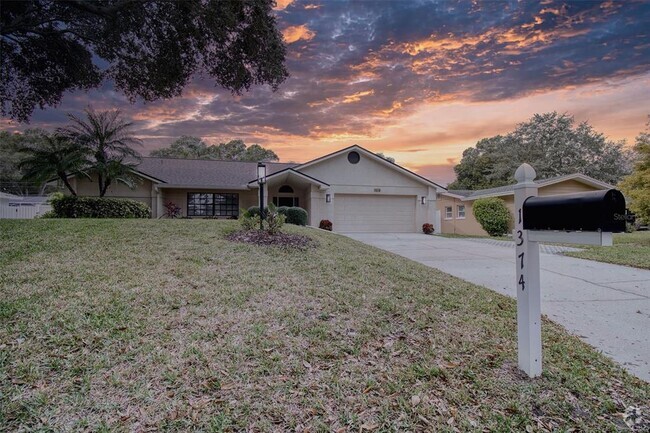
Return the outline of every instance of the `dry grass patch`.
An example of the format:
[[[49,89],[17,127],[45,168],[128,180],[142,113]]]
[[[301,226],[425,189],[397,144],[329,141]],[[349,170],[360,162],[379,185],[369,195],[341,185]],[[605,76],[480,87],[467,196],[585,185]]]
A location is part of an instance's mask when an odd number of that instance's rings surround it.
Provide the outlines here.
[[[649,385],[633,377],[549,320],[544,323],[545,373],[536,381],[522,377],[516,367],[516,327],[514,302],[493,292],[346,238],[318,230],[287,226],[288,233],[311,237],[317,247],[301,250],[258,246],[227,241],[226,237],[237,229],[236,222],[181,220],[139,221],[81,220],[0,221],[0,429],[15,431],[325,431],[583,431],[614,431],[627,429],[621,414],[627,406],[637,406],[648,414]]]

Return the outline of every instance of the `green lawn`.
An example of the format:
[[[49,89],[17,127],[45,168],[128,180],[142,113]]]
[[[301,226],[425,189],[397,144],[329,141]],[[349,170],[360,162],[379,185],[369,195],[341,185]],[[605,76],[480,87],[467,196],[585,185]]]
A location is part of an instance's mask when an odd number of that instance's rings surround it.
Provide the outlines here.
[[[516,325],[514,301],[440,272],[340,236],[314,229],[291,227],[287,230],[313,237],[318,246],[304,252],[232,243],[223,237],[238,226],[234,221],[194,220],[0,220],[0,431],[301,431],[305,432],[474,431],[625,431],[622,412],[630,405],[649,413],[650,385],[634,378],[599,353],[548,320],[544,322],[544,376],[529,381],[516,369]]]
[[[639,231],[631,233],[626,233],[614,234],[614,245],[610,247],[584,247],[585,251],[564,253],[569,256],[611,263],[630,266],[639,268],[650,269],[650,231]]]

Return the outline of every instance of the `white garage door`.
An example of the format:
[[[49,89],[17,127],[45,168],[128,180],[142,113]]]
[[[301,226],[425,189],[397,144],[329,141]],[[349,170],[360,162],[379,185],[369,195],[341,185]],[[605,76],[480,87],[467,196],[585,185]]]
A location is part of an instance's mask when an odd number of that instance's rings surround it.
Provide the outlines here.
[[[415,212],[416,196],[384,196],[336,194],[334,198],[334,213],[333,230],[339,232],[415,232]]]

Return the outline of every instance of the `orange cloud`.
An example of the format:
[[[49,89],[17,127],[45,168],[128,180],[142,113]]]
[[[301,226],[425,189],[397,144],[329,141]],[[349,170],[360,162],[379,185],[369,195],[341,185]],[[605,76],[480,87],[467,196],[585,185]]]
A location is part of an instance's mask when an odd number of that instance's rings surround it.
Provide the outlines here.
[[[486,34],[462,38],[454,38],[452,34],[448,37],[438,38],[432,36],[428,39],[409,43],[402,44],[397,47],[397,51],[399,51],[414,56],[424,52],[429,53],[441,50],[458,50],[466,46],[475,46],[482,42],[488,40],[490,34],[488,31]]]
[[[302,40],[308,41],[312,39],[316,36],[316,33],[308,28],[306,24],[296,26],[291,26],[286,28],[282,31],[285,42],[289,44]]]
[[[342,103],[346,104],[360,101],[362,97],[369,96],[374,94],[374,90],[368,90],[370,91],[365,91],[357,92],[351,95],[344,95]]]
[[[380,110],[377,114],[384,115],[389,115],[398,110],[402,108],[402,103],[398,101],[394,101],[389,109]]]

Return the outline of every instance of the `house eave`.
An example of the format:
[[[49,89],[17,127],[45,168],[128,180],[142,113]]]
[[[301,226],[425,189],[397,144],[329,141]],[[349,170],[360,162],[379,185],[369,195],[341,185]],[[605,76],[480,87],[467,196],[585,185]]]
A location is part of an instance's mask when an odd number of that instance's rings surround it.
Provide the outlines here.
[[[244,185],[229,186],[225,185],[206,185],[184,184],[165,184],[156,185],[157,188],[162,189],[181,189],[220,190],[228,190],[245,191],[251,189]]]

